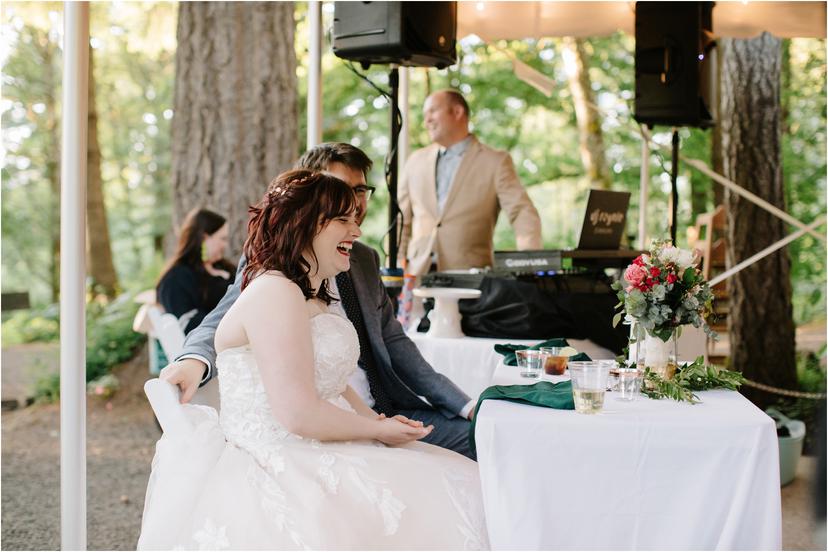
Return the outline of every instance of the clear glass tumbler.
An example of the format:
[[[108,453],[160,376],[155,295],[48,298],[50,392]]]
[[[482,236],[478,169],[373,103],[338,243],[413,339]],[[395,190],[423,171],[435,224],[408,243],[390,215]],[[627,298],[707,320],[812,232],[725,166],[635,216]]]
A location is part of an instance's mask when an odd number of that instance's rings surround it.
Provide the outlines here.
[[[547,354],[537,350],[525,349],[516,351],[517,363],[522,377],[536,379],[542,374]]]
[[[602,410],[608,381],[609,365],[595,361],[582,361],[578,362],[569,362],[569,370],[571,378],[574,402],[576,411],[583,414],[596,414]]]

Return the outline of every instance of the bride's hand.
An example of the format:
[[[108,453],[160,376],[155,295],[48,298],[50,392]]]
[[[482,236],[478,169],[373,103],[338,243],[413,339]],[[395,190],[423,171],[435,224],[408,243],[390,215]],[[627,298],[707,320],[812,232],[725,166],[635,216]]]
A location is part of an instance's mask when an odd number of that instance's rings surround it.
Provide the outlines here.
[[[416,422],[420,425],[414,426],[394,418],[387,418],[383,415],[378,416],[379,426],[377,440],[391,446],[402,445],[412,441],[424,438],[433,430],[433,426],[422,427],[422,423]]]
[[[399,421],[412,427],[418,428],[422,428],[424,425],[422,421],[410,419],[402,415],[397,414],[391,418]],[[381,420],[387,417],[383,414],[379,414],[377,419]]]

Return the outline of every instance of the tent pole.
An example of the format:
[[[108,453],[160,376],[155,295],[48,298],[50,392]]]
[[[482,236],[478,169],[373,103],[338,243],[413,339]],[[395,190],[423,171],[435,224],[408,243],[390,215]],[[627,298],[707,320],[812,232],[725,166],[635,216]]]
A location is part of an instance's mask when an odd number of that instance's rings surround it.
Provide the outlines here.
[[[641,157],[640,182],[639,217],[638,233],[639,239],[639,249],[643,250],[647,248],[647,214],[649,175],[649,162],[650,152],[648,134],[646,131],[646,125],[641,125],[645,128],[642,136]]]
[[[307,107],[307,150],[321,143],[322,137],[321,72],[322,36],[322,2],[318,0],[311,0],[308,5],[310,23],[308,78]]]
[[[64,48],[60,226],[61,230],[60,269],[60,408],[61,430],[61,548],[65,550],[85,550],[87,545],[86,520],[86,443],[85,296],[86,250],[85,218],[87,175],[87,154],[89,42],[89,2],[64,2]]]

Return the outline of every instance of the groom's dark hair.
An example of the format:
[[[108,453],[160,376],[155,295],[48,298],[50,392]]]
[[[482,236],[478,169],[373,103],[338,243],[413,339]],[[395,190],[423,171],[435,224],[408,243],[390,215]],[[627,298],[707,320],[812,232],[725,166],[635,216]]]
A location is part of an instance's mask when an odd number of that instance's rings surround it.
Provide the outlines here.
[[[318,171],[326,171],[331,163],[340,163],[350,168],[359,170],[366,176],[373,164],[369,157],[360,149],[350,144],[330,142],[320,144],[310,149],[301,156],[295,165],[293,169],[306,169]]]

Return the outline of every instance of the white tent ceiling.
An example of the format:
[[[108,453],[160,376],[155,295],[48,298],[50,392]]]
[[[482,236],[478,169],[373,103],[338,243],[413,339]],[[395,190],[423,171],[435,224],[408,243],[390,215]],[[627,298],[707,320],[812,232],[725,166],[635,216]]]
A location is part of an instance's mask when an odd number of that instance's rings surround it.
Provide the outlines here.
[[[536,38],[558,36],[590,37],[610,35],[619,29],[631,35],[634,31],[634,2],[547,1],[531,2],[513,2],[497,1],[475,2],[458,2],[458,37],[474,34],[485,40]],[[824,38],[826,34],[826,2],[766,2],[718,1],[713,10],[713,32],[718,37],[750,38],[767,30],[778,37],[813,37]]]

